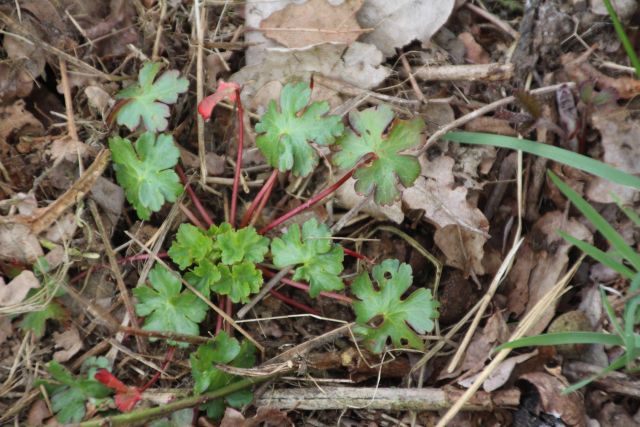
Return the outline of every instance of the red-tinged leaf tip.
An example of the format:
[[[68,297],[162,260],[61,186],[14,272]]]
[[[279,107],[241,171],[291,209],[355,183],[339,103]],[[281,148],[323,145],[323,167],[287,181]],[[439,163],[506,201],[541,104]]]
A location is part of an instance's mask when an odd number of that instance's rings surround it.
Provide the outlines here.
[[[117,392],[115,399],[115,403],[118,409],[122,412],[128,412],[132,410],[135,406],[137,402],[141,400],[141,395],[140,391],[136,388],[132,387],[128,387],[125,392]]]
[[[117,393],[126,392],[129,388],[106,369],[101,369],[94,375],[95,379],[102,383],[107,387],[114,389]]]
[[[202,116],[204,120],[208,120],[210,118],[215,105],[223,99],[227,98],[232,102],[236,102],[240,87],[236,82],[226,82],[222,80],[219,80],[217,89],[213,94],[206,97],[198,104],[198,113]]]

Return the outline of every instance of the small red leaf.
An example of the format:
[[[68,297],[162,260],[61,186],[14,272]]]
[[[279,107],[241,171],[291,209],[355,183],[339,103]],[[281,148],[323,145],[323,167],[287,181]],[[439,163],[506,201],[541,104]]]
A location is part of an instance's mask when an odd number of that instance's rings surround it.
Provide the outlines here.
[[[114,389],[116,392],[115,401],[116,405],[120,411],[125,412],[131,411],[138,401],[141,400],[141,392],[136,388],[127,386],[118,379],[106,369],[100,369],[95,375],[95,379],[99,381],[107,387]]]
[[[241,87],[237,83],[231,82],[226,82],[222,80],[219,80],[217,89],[213,94],[204,98],[198,105],[198,112],[206,121],[210,118],[215,105],[223,99],[227,98],[232,102],[237,102],[237,94]]]
[[[118,393],[125,392],[127,391],[128,387],[107,370],[105,369],[100,369],[95,375],[95,379],[97,380],[106,386],[113,389]]]

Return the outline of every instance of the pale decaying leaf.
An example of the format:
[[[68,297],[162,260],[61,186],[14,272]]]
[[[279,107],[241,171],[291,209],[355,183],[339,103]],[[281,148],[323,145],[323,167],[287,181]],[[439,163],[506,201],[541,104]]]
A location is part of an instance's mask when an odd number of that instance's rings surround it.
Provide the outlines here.
[[[69,212],[69,213],[64,214],[46,231],[45,236],[46,239],[54,243],[61,244],[70,242],[78,226],[78,222],[74,213]]]
[[[603,161],[611,166],[628,173],[636,175],[640,174],[640,146],[638,142],[640,138],[640,122],[636,114],[626,109],[620,109],[613,112],[609,111],[597,112],[592,115],[593,126],[601,132],[601,142],[604,152]],[[613,203],[612,193],[618,197],[623,204],[629,205],[638,200],[638,192],[633,188],[620,185],[599,177],[595,177],[588,183],[585,194],[590,201],[601,203]]]
[[[61,363],[65,362],[72,358],[76,353],[82,349],[83,343],[76,326],[72,326],[71,328],[62,333],[54,332],[54,337],[55,347],[63,349],[56,351],[53,355],[53,359]]]
[[[387,219],[399,224],[404,220],[404,214],[402,210],[400,200],[390,205],[381,206],[376,204],[371,198],[365,202],[360,208],[360,212],[368,214],[372,217],[378,219],[383,220]],[[360,204],[365,197],[356,193],[354,186],[355,180],[351,178],[337,190],[336,195],[338,205],[346,209],[350,209]]]
[[[538,354],[537,349],[532,352],[523,354],[507,358],[499,364],[489,377],[484,381],[482,386],[485,391],[489,392],[494,391],[506,384],[515,368],[518,364],[522,363]],[[460,385],[467,388],[473,384],[480,373],[463,379],[457,382]]]
[[[19,275],[14,278],[5,286],[4,281],[0,277],[0,307],[6,307],[18,304],[25,299],[30,289],[32,289],[40,287],[40,283],[31,270],[23,270]]]
[[[257,414],[249,419],[245,418],[241,412],[230,407],[226,408],[220,427],[257,427],[262,425],[276,427],[292,427],[294,424],[288,417],[286,413],[271,407],[262,406],[257,409]]]
[[[535,224],[532,231],[527,237],[519,252],[515,262],[505,281],[504,288],[507,294],[508,308],[514,314],[521,315],[531,310],[537,303],[555,285],[565,272],[569,261],[568,253],[572,246],[558,235],[556,231],[561,230],[581,240],[592,242],[593,237],[590,231],[582,224],[574,219],[566,219],[563,213],[559,211],[553,211],[542,216]],[[544,330],[555,315],[555,305],[548,308],[529,332],[530,336],[540,333]]]
[[[30,112],[25,109],[25,100],[16,100],[13,104],[2,107],[0,107],[0,117],[3,117],[0,121],[0,141],[6,141],[9,136],[26,133],[33,134],[39,134],[44,130],[43,126]]]
[[[483,247],[488,237],[489,223],[483,213],[473,204],[468,199],[468,187],[456,185],[454,177],[454,166],[457,162],[451,157],[444,155],[431,160],[421,157],[422,174],[410,188],[404,190],[402,197],[404,204],[411,209],[421,209],[424,213],[424,219],[436,226],[435,242],[445,255],[447,259],[446,263],[468,273],[472,271],[478,274],[484,274],[484,268],[482,262],[484,255]],[[467,167],[462,166],[461,174],[471,186],[474,181],[472,174],[477,175],[478,166],[482,163],[479,156],[474,156],[475,160]]]
[[[0,224],[0,260],[12,262],[16,262],[28,264],[33,264],[39,256],[43,256],[44,253],[36,236],[33,234],[28,226],[20,223],[12,223],[8,223]]]
[[[273,13],[266,19],[261,22],[260,26],[265,36],[288,48],[296,48],[300,49],[327,43],[342,44],[347,45],[353,43],[361,34],[362,30],[355,17],[356,12],[361,7],[364,0],[346,0],[341,4],[333,5],[327,0],[309,0],[301,4],[292,3],[283,9]]]
[[[371,28],[375,30],[362,37],[363,41],[374,44],[388,57],[396,54],[396,48],[400,48],[416,40],[427,42],[447,21],[453,9],[455,0],[367,0],[358,13],[358,20],[364,28]]]
[[[4,315],[0,315],[0,345],[4,344],[8,338],[12,336],[13,332],[13,328],[10,317]],[[0,288],[5,286],[4,282],[0,277]]]
[[[331,78],[343,80],[357,87],[369,89],[379,85],[390,73],[389,69],[381,65],[384,60],[382,52],[372,44],[354,42],[346,48],[344,44],[326,44],[313,46],[304,50],[286,48],[265,37],[262,30],[248,31],[244,40],[251,45],[245,52],[246,65],[230,79],[243,85],[242,99],[247,105],[255,92],[267,83],[274,81],[308,80],[312,74],[320,74]],[[248,0],[245,7],[245,25],[249,28],[260,28],[263,20],[292,4],[300,4],[305,2],[298,0],[276,0],[272,1]],[[328,3],[337,5],[343,2],[333,0]],[[292,27],[298,24],[288,23]]]
[[[84,158],[88,152],[88,146],[82,142],[74,139],[67,135],[66,135],[61,138],[54,140],[49,149],[48,153],[54,161],[62,158],[69,161],[77,161],[79,155]]]

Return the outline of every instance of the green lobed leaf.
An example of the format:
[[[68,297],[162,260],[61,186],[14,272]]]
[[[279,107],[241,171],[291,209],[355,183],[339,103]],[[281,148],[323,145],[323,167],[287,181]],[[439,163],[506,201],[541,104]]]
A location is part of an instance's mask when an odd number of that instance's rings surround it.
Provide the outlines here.
[[[224,364],[242,368],[251,368],[255,363],[255,348],[249,341],[243,341],[241,345],[235,338],[231,337],[225,332],[221,331],[212,342],[200,346],[190,357],[192,375],[195,381],[194,391],[198,394],[221,388],[235,381],[238,377],[216,369],[215,364]],[[224,412],[225,400],[228,405],[237,407],[250,402],[252,398],[252,392],[242,390],[231,394],[222,399],[216,399],[206,403],[202,407],[207,410],[208,417],[220,418]]]
[[[185,280],[196,288],[201,293],[209,299],[211,288],[214,284],[222,278],[221,274],[217,266],[207,259],[204,259],[193,269],[185,274]]]
[[[123,187],[128,201],[134,206],[139,217],[145,220],[149,219],[150,213],[160,210],[165,201],[174,202],[183,190],[178,175],[171,169],[176,165],[180,155],[179,151],[173,142],[173,137],[168,134],[161,134],[157,136],[147,131],[139,137],[135,144],[135,149],[129,140],[119,137],[109,138],[109,146],[112,152],[112,157],[118,183]]]
[[[63,366],[55,361],[51,361],[47,366],[48,371],[54,379],[62,383],[64,385],[56,388],[51,397],[52,408],[56,415],[56,419],[61,423],[76,423],[80,421],[84,418],[86,411],[86,403],[89,398],[101,398],[111,395],[111,390],[95,380],[91,379],[77,379]]]
[[[421,133],[425,126],[423,120],[415,119],[410,121],[396,120],[389,130],[385,132],[394,119],[394,113],[388,106],[384,105],[360,111],[352,111],[349,115],[349,119],[352,129],[348,129],[342,137],[338,139],[337,143],[340,149],[333,157],[334,164],[343,169],[351,169],[366,155],[372,153],[376,156],[370,165],[358,169],[353,176],[356,180],[355,188],[358,193],[367,195],[374,191],[374,199],[377,204],[386,205],[390,204],[399,197],[400,193],[398,187],[399,183],[406,187],[410,187],[420,174],[420,165],[415,156],[398,154],[405,150],[416,147],[421,143]]]
[[[66,312],[64,308],[55,301],[51,301],[41,310],[26,313],[19,325],[20,329],[24,331],[32,331],[35,337],[42,337],[46,330],[46,322],[49,320],[63,320],[66,316]]]
[[[229,225],[229,229],[217,235],[216,244],[221,253],[221,262],[228,265],[239,263],[244,260],[256,263],[262,262],[269,248],[269,239],[258,234],[254,227],[247,227],[237,230],[233,230]]]
[[[126,88],[116,95],[117,99],[128,100],[117,113],[117,124],[126,126],[133,132],[142,121],[146,129],[151,132],[164,131],[168,125],[167,119],[170,114],[168,105],[176,102],[179,94],[186,92],[189,86],[188,79],[179,76],[179,72],[175,70],[166,71],[156,80],[156,76],[162,67],[161,63],[148,62],[140,69],[138,83]]]
[[[249,301],[249,296],[259,291],[263,282],[262,272],[255,267],[255,264],[249,261],[244,262],[230,266],[222,264],[217,265],[220,273],[221,277],[218,281],[211,285],[211,290],[222,295],[228,295],[232,302],[236,303],[241,302],[245,303]]]
[[[354,331],[363,336],[368,347],[375,353],[381,353],[389,337],[395,348],[409,347],[421,350],[425,347],[422,340],[416,333],[423,334],[432,330],[435,326],[433,319],[438,317],[438,302],[433,300],[430,291],[424,288],[419,289],[403,300],[402,296],[410,287],[413,280],[411,266],[394,259],[388,259],[373,268],[372,275],[378,287],[378,291],[374,288],[368,273],[362,273],[354,281],[351,287],[353,293],[360,300],[353,302],[357,326]]]
[[[184,223],[179,226],[175,239],[168,252],[171,259],[183,270],[192,264],[201,262],[213,248],[213,243],[206,233],[193,225]]]
[[[337,136],[341,135],[344,129],[339,116],[327,115],[329,104],[325,101],[312,103],[307,107],[311,97],[311,91],[308,84],[302,83],[284,85],[280,95],[280,111],[273,100],[269,103],[266,113],[262,116],[261,120],[255,127],[256,132],[260,134],[256,140],[256,144],[270,165],[284,172],[290,170],[297,176],[306,176],[313,171],[318,162],[318,156],[313,148],[308,143],[312,141],[321,145],[327,145],[332,144]]]
[[[157,331],[174,332],[183,334],[198,335],[199,331],[198,323],[204,320],[208,308],[206,304],[190,291],[181,292],[182,285],[179,279],[173,275],[170,271],[163,267],[157,265],[149,272],[149,280],[153,288],[142,286],[133,290],[133,294],[139,299],[135,307],[137,315],[146,316],[143,329]],[[168,340],[169,344],[187,348],[187,343]]]
[[[514,137],[492,134],[469,132],[449,132],[441,139],[462,143],[493,146],[498,147],[519,150],[565,164],[622,185],[640,189],[640,177],[635,176],[602,162],[580,154],[561,148],[528,140],[519,139]]]
[[[292,265],[297,265],[293,276],[294,280],[307,280],[310,286],[309,293],[311,297],[316,298],[321,291],[341,290],[345,287],[339,275],[343,270],[343,262],[344,254],[342,248],[333,244],[331,240],[331,232],[325,224],[319,224],[315,218],[304,222],[301,232],[299,224],[293,224],[282,237],[273,239],[271,247],[274,263],[279,269]]]

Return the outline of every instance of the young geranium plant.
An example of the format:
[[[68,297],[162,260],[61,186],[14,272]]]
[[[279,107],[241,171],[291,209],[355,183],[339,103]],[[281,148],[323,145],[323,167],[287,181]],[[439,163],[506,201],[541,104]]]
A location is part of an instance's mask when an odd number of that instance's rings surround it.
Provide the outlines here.
[[[168,105],[177,102],[178,95],[187,91],[189,84],[187,79],[180,76],[178,70],[167,70],[157,80],[156,77],[162,67],[161,63],[146,62],[139,72],[138,82],[124,89],[115,96],[120,100],[120,106],[116,112],[117,124],[126,126],[133,132],[142,122],[148,132],[160,132],[166,130],[170,113]]]
[[[127,199],[134,207],[139,217],[145,220],[149,219],[151,212],[159,211],[165,201],[174,202],[183,190],[178,176],[173,170],[180,156],[180,152],[174,144],[172,135],[166,134],[156,135],[150,132],[144,132],[133,145],[128,139],[117,137],[110,138],[109,143],[118,182],[124,189]]]
[[[355,188],[358,193],[367,195],[374,191],[374,199],[377,204],[385,205],[390,204],[399,197],[398,181],[405,187],[410,187],[420,174],[420,165],[415,156],[400,154],[404,150],[415,148],[421,143],[421,133],[424,128],[424,120],[416,119],[410,121],[398,120],[394,121],[394,113],[388,106],[382,105],[359,112],[355,110],[348,115],[351,126],[342,137],[338,139],[337,144],[340,149],[333,157],[333,163],[343,169],[349,169],[353,167],[366,155],[373,155],[374,159],[369,166],[360,168],[353,174],[356,181]]]
[[[389,339],[395,348],[409,347],[420,350],[424,349],[424,342],[416,333],[422,334],[432,331],[435,325],[433,320],[439,316],[437,310],[439,303],[433,300],[430,290],[422,288],[415,291],[405,299],[401,299],[412,284],[413,277],[410,265],[402,263],[394,259],[388,259],[373,268],[372,275],[377,287],[375,288],[368,273],[362,273],[354,281],[351,287],[354,294],[359,300],[353,303],[357,325],[354,331],[364,338],[365,343],[370,350],[376,353],[381,353]]]
[[[247,227],[235,230],[227,222],[219,226],[211,226],[207,232],[189,224],[182,224],[179,228],[176,238],[169,251],[169,256],[183,270],[193,265],[193,268],[186,273],[185,279],[199,290],[204,295],[209,297],[211,290],[221,295],[228,295],[232,302],[247,302],[250,295],[259,291],[262,284],[262,272],[256,268],[255,264],[263,261],[269,246],[269,238],[258,235],[253,227]]]

